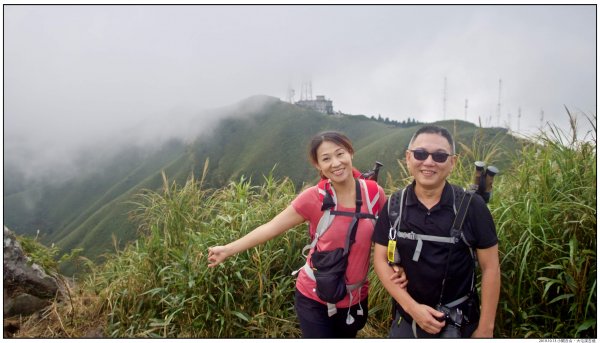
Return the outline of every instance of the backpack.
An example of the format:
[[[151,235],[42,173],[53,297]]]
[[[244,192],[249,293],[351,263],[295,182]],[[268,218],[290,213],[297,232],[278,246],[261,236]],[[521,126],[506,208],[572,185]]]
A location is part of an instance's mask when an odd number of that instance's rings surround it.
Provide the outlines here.
[[[328,179],[321,180],[318,184],[319,199],[322,204],[321,209],[323,213],[320,219],[311,242],[303,248],[302,253],[306,258],[313,249],[311,260],[312,266],[307,263],[291,274],[295,275],[303,268],[307,275],[317,283],[316,291],[319,298],[327,302],[329,317],[338,312],[334,304],[340,301],[349,293],[351,303],[353,298],[352,291],[358,288],[359,292],[366,280],[353,284],[346,284],[345,275],[350,249],[354,241],[359,219],[370,219],[375,223],[379,210],[379,191],[377,182],[360,178],[361,174],[355,170],[354,172],[356,188],[356,212],[337,211],[337,198],[335,192]],[[317,246],[319,238],[323,236],[330,227],[336,215],[349,216],[353,217],[347,234],[344,248],[339,248],[329,251],[318,251]],[[355,321],[348,310],[346,322],[349,326]],[[366,196],[366,206],[363,206],[362,195],[363,191]],[[357,315],[362,315],[363,311],[361,306]],[[369,212],[360,212],[364,207]]]
[[[396,249],[396,243],[397,239],[402,239],[417,240],[417,245],[412,260],[418,262],[424,241],[432,241],[451,244],[449,255],[452,251],[455,244],[462,240],[467,246],[476,268],[477,262],[476,253],[474,249],[465,238],[462,229],[474,191],[470,189],[465,189],[451,184],[451,189],[453,193],[453,207],[455,216],[449,236],[438,236],[419,234],[412,232],[403,232],[399,230],[405,204],[406,194],[406,188],[400,190],[394,193],[388,200],[388,212],[390,228],[388,238],[389,238],[387,254],[388,260],[388,264],[392,265],[402,263]],[[447,304],[443,305],[447,307],[455,307],[470,299],[475,287],[475,269],[474,270],[471,282],[471,290],[468,294]],[[445,279],[446,279],[450,260],[448,255],[447,263]],[[459,204],[458,210],[455,204]],[[443,295],[443,287],[441,296]]]

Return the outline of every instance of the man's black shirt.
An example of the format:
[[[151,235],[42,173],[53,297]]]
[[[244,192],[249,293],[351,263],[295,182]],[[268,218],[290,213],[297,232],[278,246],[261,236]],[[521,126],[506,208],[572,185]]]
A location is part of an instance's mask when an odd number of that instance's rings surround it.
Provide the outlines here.
[[[401,263],[409,281],[407,290],[416,302],[430,306],[434,308],[439,303],[442,283],[446,269],[449,249],[453,244],[437,242],[424,241],[418,261],[413,261],[413,255],[417,244],[416,240],[397,238],[397,249],[401,257]],[[454,208],[454,194],[450,184],[446,183],[439,203],[434,206],[429,210],[419,201],[414,193],[414,181],[406,190],[400,225],[400,231],[411,232],[418,234],[449,237],[451,228],[455,217]],[[475,194],[472,198],[463,227],[463,233],[466,240],[473,249],[485,249],[494,246],[498,241],[495,228],[491,214],[482,198]],[[451,302],[467,294],[471,290],[472,274],[474,269],[473,260],[466,244],[462,240],[453,247],[442,304]],[[387,201],[384,207],[380,211],[373,236],[373,241],[377,244],[387,246],[389,239],[389,230],[392,225],[389,221]],[[396,306],[402,315],[407,319],[412,319],[400,307]],[[455,206],[458,211],[459,202]]]

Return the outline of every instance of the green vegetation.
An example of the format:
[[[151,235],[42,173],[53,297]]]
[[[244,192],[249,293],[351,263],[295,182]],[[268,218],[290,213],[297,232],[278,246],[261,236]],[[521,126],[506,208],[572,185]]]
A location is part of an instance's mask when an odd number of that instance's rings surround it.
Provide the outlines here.
[[[540,135],[532,144],[527,145],[517,157],[519,161],[510,173],[510,178],[504,177],[497,186],[498,198],[493,209],[500,239],[502,275],[502,294],[497,324],[501,335],[510,337],[597,337],[596,319],[597,291],[596,277],[597,271],[597,211],[597,155],[595,143],[577,141],[574,128],[570,136],[553,127],[549,134]]]
[[[79,255],[83,249],[80,248],[74,249],[67,254],[63,254],[59,259],[58,257],[60,250],[57,246],[53,245],[51,247],[47,247],[38,241],[37,237],[33,238],[25,236],[15,236],[20,245],[25,255],[29,257],[32,263],[36,263],[38,265],[49,275],[56,275],[59,271],[59,267],[62,263],[75,261],[76,262],[80,259]]]
[[[283,210],[295,195],[295,188],[289,179],[277,181],[269,174],[260,188],[243,179],[213,192],[201,189],[202,183],[190,178],[182,188],[164,178],[164,189],[160,193],[148,191],[139,196],[135,216],[145,236],[109,259],[89,283],[106,303],[106,307],[112,309],[108,316],[107,333],[114,337],[293,337],[299,335],[293,308],[294,278],[289,274],[303,263],[299,253],[306,240],[304,227],[292,230],[282,237],[233,257],[230,262],[213,269],[207,267],[206,253],[209,247],[231,241],[240,237]]]

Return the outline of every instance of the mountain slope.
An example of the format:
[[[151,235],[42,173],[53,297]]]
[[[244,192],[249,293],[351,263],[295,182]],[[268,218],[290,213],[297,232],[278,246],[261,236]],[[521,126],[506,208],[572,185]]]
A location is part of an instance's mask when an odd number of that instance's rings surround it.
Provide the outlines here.
[[[245,176],[257,183],[272,170],[276,178],[290,177],[299,187],[303,182],[315,182],[318,174],[308,161],[307,146],[311,136],[323,130],[337,130],[346,133],[353,142],[355,149],[354,165],[361,170],[370,169],[376,159],[384,163],[383,176],[389,172],[393,177],[399,174],[397,159],[402,159],[409,140],[415,128],[398,128],[360,116],[337,115],[330,116],[289,104],[272,97],[255,96],[219,112],[224,117],[210,133],[198,137],[193,143],[187,145],[177,141],[170,141],[158,149],[127,148],[93,172],[85,173],[62,185],[40,185],[4,196],[4,223],[20,234],[34,235],[39,228],[42,241],[48,244],[55,243],[65,250],[82,247],[86,256],[95,258],[112,249],[112,234],[122,244],[136,237],[135,227],[127,218],[132,206],[129,202],[142,189],[158,189],[162,183],[161,171],[165,171],[168,178],[183,183],[193,172],[196,178],[202,172],[205,161],[210,160],[206,182],[209,187],[219,187],[231,180]],[[499,134],[506,135],[502,129],[479,129],[471,123],[453,121],[442,123],[449,129],[456,132],[458,141],[469,145],[476,133],[485,135],[484,142]],[[511,136],[505,144],[516,144]]]

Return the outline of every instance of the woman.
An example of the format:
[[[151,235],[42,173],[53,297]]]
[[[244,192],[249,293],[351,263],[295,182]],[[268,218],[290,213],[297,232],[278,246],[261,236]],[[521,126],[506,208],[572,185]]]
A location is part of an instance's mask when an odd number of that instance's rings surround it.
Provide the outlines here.
[[[500,271],[498,253],[498,240],[491,214],[481,196],[468,194],[458,187],[450,185],[447,180],[456,162],[453,139],[447,129],[435,126],[423,126],[413,136],[405,155],[407,167],[415,181],[401,192],[392,195],[382,210],[375,229],[374,267],[378,276],[395,301],[395,316],[390,332],[390,337],[399,338],[432,337],[492,337],[500,287]],[[393,271],[389,262],[394,262],[389,253],[396,253],[410,283],[406,289],[396,287],[388,280]],[[474,253],[482,271],[481,286],[481,308],[475,285],[475,262]],[[461,228],[463,235],[451,234],[453,228]],[[462,199],[470,199],[466,206],[460,206]],[[458,223],[455,227],[454,219],[459,218]]]
[[[353,338],[365,324],[367,319],[367,300],[368,282],[365,282],[368,273],[371,247],[371,238],[374,227],[373,220],[361,219],[357,221],[355,242],[350,247],[347,259],[348,266],[344,273],[346,284],[360,284],[356,289],[348,290],[341,300],[329,305],[317,293],[318,286],[314,279],[312,258],[315,251],[325,252],[344,247],[353,218],[345,215],[335,215],[326,232],[314,242],[315,246],[310,249],[307,257],[306,268],[300,268],[296,284],[295,307],[299,320],[303,338],[328,338],[340,337]],[[228,257],[265,242],[308,220],[311,237],[315,237],[318,224],[324,213],[322,208],[326,198],[325,192],[333,196],[336,210],[345,213],[355,213],[358,193],[363,204],[369,204],[369,191],[361,191],[355,178],[360,174],[352,167],[353,148],[349,139],[341,133],[329,131],[318,134],[310,141],[309,152],[310,161],[320,174],[324,181],[301,192],[289,206],[267,223],[260,226],[241,238],[224,246],[210,247],[208,257],[209,267],[213,267],[221,263]],[[381,187],[372,181],[366,181],[374,191],[378,199],[376,208],[380,208],[385,201],[385,195]],[[391,282],[399,284],[406,280],[395,275],[391,275]],[[360,212],[366,212],[366,206],[359,205]],[[330,214],[330,210],[325,211]]]

